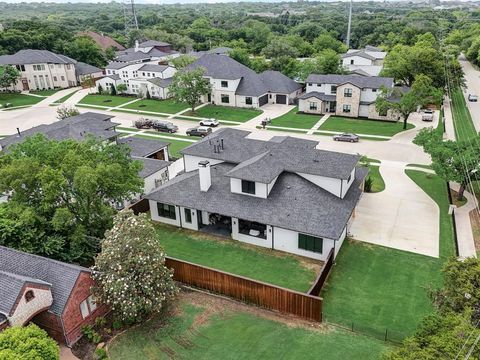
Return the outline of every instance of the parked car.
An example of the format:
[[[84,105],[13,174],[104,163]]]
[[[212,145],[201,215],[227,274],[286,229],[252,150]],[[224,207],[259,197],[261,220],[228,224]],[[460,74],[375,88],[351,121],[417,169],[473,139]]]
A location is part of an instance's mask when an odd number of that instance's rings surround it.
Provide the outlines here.
[[[178,131],[178,127],[172,123],[167,121],[163,121],[157,120],[152,123],[152,128],[160,132],[163,132],[174,133]]]
[[[429,109],[423,109],[422,112],[422,121],[426,121],[429,122],[433,121],[434,117],[434,111]]]
[[[468,97],[468,101],[473,102],[477,102],[478,100],[478,96],[473,94],[469,94]]]
[[[200,127],[191,128],[187,129],[186,134],[190,136],[197,136],[204,137],[212,133],[212,129],[210,127],[206,127],[198,126]]]
[[[206,126],[215,127],[219,125],[219,121],[215,119],[211,118],[213,119],[201,120],[199,123],[200,126]]]
[[[359,136],[355,134],[351,133],[341,133],[343,134],[338,134],[333,136],[333,139],[336,141],[354,142],[358,142],[359,140]]]
[[[140,118],[134,122],[135,127],[139,129],[150,129],[152,126],[153,121],[142,117],[143,118]]]

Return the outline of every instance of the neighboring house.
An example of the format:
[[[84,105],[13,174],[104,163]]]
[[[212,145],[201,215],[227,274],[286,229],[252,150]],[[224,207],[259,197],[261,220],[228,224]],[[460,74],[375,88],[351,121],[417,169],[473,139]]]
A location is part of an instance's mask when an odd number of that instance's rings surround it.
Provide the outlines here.
[[[233,59],[228,56],[213,54],[205,54],[187,67],[187,69],[193,69],[200,68],[205,69],[204,77],[209,79],[212,88],[211,93],[203,97],[203,102],[226,106],[252,108],[258,108],[268,103],[287,104],[293,103],[298,95],[302,92],[302,86],[293,80],[277,71],[268,71],[258,74],[249,68]]]
[[[342,54],[342,65],[347,69],[354,73],[363,75],[368,76],[378,76],[382,70],[383,66],[384,59],[387,53],[383,51],[379,48],[371,46],[367,46],[363,49],[349,49],[346,54]]]
[[[97,317],[105,315],[109,310],[105,305],[96,304],[90,289],[95,284],[91,277],[91,271],[87,268],[69,264],[0,246],[0,330],[10,326],[22,326],[32,321],[48,332],[50,336],[61,343],[71,346],[82,336],[81,329],[87,325],[93,325]]]
[[[369,169],[358,166],[359,156],[315,149],[318,142],[285,136],[272,138],[269,142],[248,138],[249,132],[231,128],[223,128],[182,150],[185,171],[145,197],[149,200],[151,216],[153,220],[189,229],[221,234],[243,242],[267,248],[279,250],[325,261],[331,249],[337,254],[348,232],[348,228],[354,216],[355,208],[362,194],[363,181]]]
[[[232,48],[226,47],[216,47],[218,48],[214,48],[207,51],[192,51],[187,54],[193,56],[197,58],[198,58],[206,54],[226,55],[229,56],[229,54],[232,50]]]
[[[28,49],[21,50],[12,55],[6,55],[0,56],[0,65],[10,65],[15,66],[21,75],[19,81],[14,85],[13,89],[19,91],[37,90],[59,88],[66,88],[78,85],[75,68],[76,61],[66,56],[57,54],[46,50],[35,50]]]
[[[135,95],[141,93],[145,95],[147,90],[153,98],[166,99],[168,96],[168,87],[171,82],[172,78],[176,71],[172,66],[160,64],[156,62],[130,64],[119,62],[113,62],[108,64],[105,71],[107,76],[96,81],[96,88],[100,86],[105,90],[110,91],[112,84],[116,87],[120,84],[124,84],[128,87],[125,93]]]
[[[90,65],[86,63],[81,62],[77,62],[75,65],[75,69],[77,81],[77,83],[81,84],[86,80],[91,79],[95,80],[96,79],[104,77],[103,70],[92,65]]]
[[[98,113],[88,112],[46,125],[42,125],[23,131],[18,130],[18,134],[6,137],[0,140],[0,151],[8,151],[8,147],[19,143],[23,141],[28,137],[41,133],[47,138],[60,141],[69,139],[81,141],[90,136],[109,143],[125,144],[129,146],[132,159],[141,161],[144,165],[138,174],[144,181],[144,190],[142,194],[137,194],[132,200],[138,199],[167,181],[169,177],[168,167],[171,163],[169,159],[168,147],[169,143],[153,140],[137,138],[119,138],[119,133],[115,131],[115,127],[120,124],[111,121],[114,115],[107,115]]]
[[[161,62],[166,62],[171,59],[180,56],[180,53],[172,49],[171,45],[167,43],[158,41],[149,40],[141,43],[135,40],[135,47],[126,49],[118,52],[116,57],[114,60],[118,62],[131,63],[138,63],[154,61]]]
[[[391,90],[394,85],[393,78],[380,77],[372,76],[370,77],[358,75],[324,75],[310,74],[306,80],[306,93],[299,97],[299,111],[306,113],[317,114],[325,114],[330,113],[346,117],[362,117],[372,119],[395,121],[399,119],[398,114],[390,110],[385,114],[379,114],[376,109],[375,102],[381,91],[381,86]]]
[[[85,32],[81,32],[76,35],[79,36],[86,36],[91,37],[100,48],[104,51],[112,47],[118,50],[125,50],[125,47],[120,44],[112,38],[103,34],[99,34],[95,32],[91,31],[87,31]]]

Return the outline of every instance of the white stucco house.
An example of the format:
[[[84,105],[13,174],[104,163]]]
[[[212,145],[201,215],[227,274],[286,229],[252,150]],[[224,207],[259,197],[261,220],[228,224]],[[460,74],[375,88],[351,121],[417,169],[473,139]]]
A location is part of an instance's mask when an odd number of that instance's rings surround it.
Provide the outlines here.
[[[268,71],[258,74],[249,68],[233,59],[228,56],[211,53],[203,55],[186,68],[191,69],[201,68],[205,70],[204,76],[209,80],[212,88],[211,93],[204,96],[202,100],[208,103],[224,106],[252,108],[258,108],[268,103],[279,104],[292,104],[302,91],[302,85],[298,83],[277,71]]]
[[[367,76],[378,76],[383,68],[384,57],[388,54],[379,48],[367,45],[364,49],[349,49],[346,53],[341,56],[342,62],[343,67],[349,70],[354,73]]]
[[[185,171],[146,196],[149,201],[152,220],[193,230],[217,233],[249,244],[296,254],[324,261],[331,250],[337,254],[346,236],[358,202],[362,194],[363,182],[368,170],[358,166],[359,156],[320,150],[316,149],[318,142],[289,137],[275,137],[268,141],[247,138],[250,132],[224,127],[200,141],[182,150]]]
[[[373,76],[349,75],[324,75],[310,74],[306,80],[306,92],[299,97],[299,111],[312,114],[324,114],[331,113],[336,115],[345,117],[364,118],[380,120],[393,121],[399,120],[399,115],[391,110],[384,114],[379,114],[376,109],[375,103],[377,98],[381,93],[381,88],[393,89],[394,85],[393,78]]]

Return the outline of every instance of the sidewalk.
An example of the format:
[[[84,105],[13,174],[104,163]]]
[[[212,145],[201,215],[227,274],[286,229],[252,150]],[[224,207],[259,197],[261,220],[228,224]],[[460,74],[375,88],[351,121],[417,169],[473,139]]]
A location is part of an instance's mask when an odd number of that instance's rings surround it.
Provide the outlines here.
[[[454,213],[456,226],[457,237],[459,257],[461,260],[469,257],[477,257],[476,252],[475,245],[469,213],[476,208],[477,200],[473,195],[466,191],[463,193],[467,200],[467,204],[455,209]],[[450,183],[450,188],[458,192],[460,186],[456,183]]]
[[[79,90],[79,87],[72,87],[74,88],[70,88],[58,91],[55,93],[45,98],[41,101],[33,105],[32,107],[43,107],[48,106],[54,103],[67,95],[76,91]]]
[[[448,140],[452,140],[454,141],[456,139],[452,113],[451,108],[451,103],[450,99],[446,96],[445,95],[444,102],[444,106],[445,128],[445,132],[444,137]]]
[[[323,123],[330,117],[330,114],[325,114],[324,116],[320,118],[320,120],[306,133],[310,135],[312,134],[317,130],[318,130]]]

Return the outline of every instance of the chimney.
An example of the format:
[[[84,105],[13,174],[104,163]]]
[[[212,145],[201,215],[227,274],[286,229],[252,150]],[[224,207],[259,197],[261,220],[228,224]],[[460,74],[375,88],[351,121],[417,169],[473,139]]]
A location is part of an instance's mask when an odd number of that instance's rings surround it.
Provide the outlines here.
[[[135,40],[135,52],[138,52],[139,50],[139,44],[138,40]]]
[[[211,172],[210,165],[209,161],[205,160],[198,163],[199,167],[200,190],[206,192],[208,191],[211,185]]]

